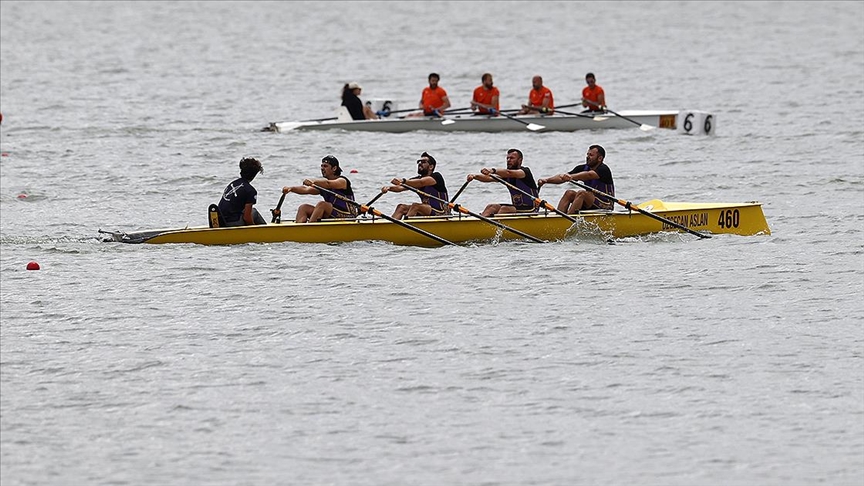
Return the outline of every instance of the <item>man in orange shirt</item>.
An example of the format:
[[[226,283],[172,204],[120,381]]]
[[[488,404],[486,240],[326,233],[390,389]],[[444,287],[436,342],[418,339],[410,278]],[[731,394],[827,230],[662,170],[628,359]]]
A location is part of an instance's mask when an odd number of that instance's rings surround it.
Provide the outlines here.
[[[408,115],[408,117],[416,117],[429,116],[442,117],[446,109],[451,106],[448,96],[445,90],[437,85],[441,77],[436,73],[430,73],[428,77],[429,86],[423,90],[419,104],[422,113],[413,113]]]
[[[605,93],[602,87],[596,84],[596,79],[594,73],[587,73],[585,78],[587,85],[582,91],[582,106],[587,108],[582,112],[605,112],[606,108]]]
[[[499,99],[500,93],[498,88],[493,85],[493,76],[489,73],[484,73],[481,79],[482,84],[474,89],[473,98],[471,102],[471,109],[479,114],[497,116],[500,110],[499,105]]]
[[[529,91],[529,102],[527,105],[523,104],[519,114],[554,114],[554,103],[552,91],[543,85],[543,80],[541,76],[537,75],[532,78],[532,90]]]

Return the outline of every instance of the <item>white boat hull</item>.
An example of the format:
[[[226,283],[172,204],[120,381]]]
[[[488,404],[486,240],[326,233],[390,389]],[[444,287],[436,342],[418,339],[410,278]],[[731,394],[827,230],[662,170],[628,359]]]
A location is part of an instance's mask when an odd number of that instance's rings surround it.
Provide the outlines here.
[[[375,120],[362,120],[354,121],[334,120],[272,123],[264,130],[280,132],[294,131],[337,130],[401,133],[421,130],[447,132],[514,132],[527,130],[542,132],[571,132],[581,130],[614,129],[629,129],[640,128],[647,131],[656,128],[670,129],[685,133],[713,134],[715,124],[713,115],[702,112],[688,112],[669,110],[630,110],[596,116],[590,114],[578,115],[527,116],[499,117],[463,115],[446,116],[442,118],[398,118],[394,117]],[[684,126],[692,127],[689,131],[683,130]]]

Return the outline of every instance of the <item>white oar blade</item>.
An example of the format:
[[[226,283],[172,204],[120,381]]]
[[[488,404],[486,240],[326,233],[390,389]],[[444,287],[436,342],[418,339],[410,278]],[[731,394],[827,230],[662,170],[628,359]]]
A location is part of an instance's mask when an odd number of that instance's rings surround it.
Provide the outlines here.
[[[650,131],[654,129],[655,127],[646,124],[642,124],[640,127],[640,130],[645,131]]]
[[[451,119],[449,119],[441,122],[442,125],[450,125],[456,123],[456,121]]]
[[[527,126],[528,129],[533,131],[537,131],[542,130],[546,128],[545,126],[532,123],[529,123]]]
[[[607,120],[608,118],[609,117],[599,116],[595,116],[593,119],[593,121],[597,122],[601,122]]]

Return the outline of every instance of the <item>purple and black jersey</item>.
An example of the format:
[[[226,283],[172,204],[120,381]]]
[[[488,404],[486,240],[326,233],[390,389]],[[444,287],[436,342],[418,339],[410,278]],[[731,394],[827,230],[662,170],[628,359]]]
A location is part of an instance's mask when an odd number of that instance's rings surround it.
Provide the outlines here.
[[[573,168],[568,174],[575,174],[580,172],[593,170],[600,177],[597,179],[583,181],[584,184],[597,190],[613,196],[615,195],[614,184],[610,168],[605,163],[601,163],[594,169],[592,169],[586,164],[579,165]],[[608,197],[596,195],[592,209],[612,209],[614,201]]]
[[[430,175],[435,179],[436,184],[419,188],[419,190],[429,195],[446,201],[449,199],[448,194],[443,176],[439,172],[434,172]],[[420,195],[421,203],[431,206],[433,214],[439,215],[444,214],[449,214],[450,208],[444,203],[431,197]],[[419,179],[423,177],[418,175],[411,179]]]
[[[529,168],[523,166],[520,168],[525,174],[525,178],[502,178],[506,181],[525,192],[531,194],[530,198],[525,194],[515,189],[508,187],[511,197],[512,204],[518,212],[529,212],[538,210],[535,206],[534,199],[538,197],[539,191],[532,173]]]
[[[328,192],[321,192],[322,198],[333,206],[331,217],[343,219],[356,217],[358,213],[357,206],[349,203],[342,199]],[[352,201],[356,201],[354,195],[350,180],[343,176],[338,177],[346,180],[346,189],[331,189],[329,190],[340,195]]]

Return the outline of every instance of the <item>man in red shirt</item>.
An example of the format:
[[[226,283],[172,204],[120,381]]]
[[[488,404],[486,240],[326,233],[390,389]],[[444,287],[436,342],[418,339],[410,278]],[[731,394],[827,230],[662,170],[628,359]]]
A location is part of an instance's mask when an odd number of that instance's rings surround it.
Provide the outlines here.
[[[582,112],[605,112],[606,108],[605,93],[602,87],[596,84],[596,79],[594,73],[587,73],[585,78],[587,85],[582,91],[582,106],[587,108]]]
[[[446,109],[451,106],[448,96],[445,90],[437,85],[441,77],[436,73],[431,73],[428,77],[429,86],[423,90],[419,104],[422,113],[413,113],[408,115],[408,117],[416,117],[429,116],[442,117]]]
[[[500,93],[498,88],[493,85],[493,76],[489,73],[484,73],[481,79],[482,84],[474,89],[473,98],[471,102],[471,109],[482,115],[490,115],[497,116],[500,110],[499,103],[499,99]]]
[[[543,80],[541,76],[537,75],[532,78],[532,90],[529,91],[529,102],[527,105],[523,104],[519,114],[554,114],[554,103],[552,91],[543,85]]]

